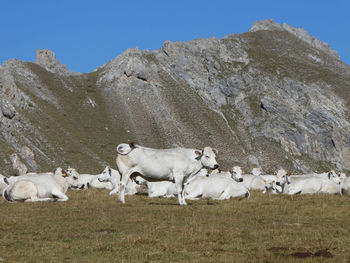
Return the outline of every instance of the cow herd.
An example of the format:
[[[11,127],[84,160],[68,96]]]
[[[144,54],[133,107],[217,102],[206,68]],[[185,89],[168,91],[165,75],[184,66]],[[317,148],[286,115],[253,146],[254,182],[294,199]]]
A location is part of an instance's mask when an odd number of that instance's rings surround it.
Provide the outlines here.
[[[261,168],[254,168],[251,174],[243,174],[240,166],[235,166],[229,171],[221,171],[216,160],[217,151],[207,146],[202,150],[181,148],[163,149],[153,149],[131,143],[129,144],[119,144],[116,149],[117,155],[116,161],[117,171],[108,166],[98,175],[80,174],[73,168],[64,169],[58,168],[48,173],[28,173],[24,175],[7,177],[0,175],[0,190],[4,199],[8,201],[22,201],[26,202],[45,201],[68,201],[66,193],[68,188],[77,190],[89,188],[99,188],[111,190],[110,195],[119,195],[120,202],[125,203],[125,195],[146,194],[150,197],[177,197],[180,205],[187,205],[186,200],[196,200],[202,198],[221,200],[232,198],[249,198],[251,190],[259,190],[263,193],[284,194],[288,195],[325,193],[332,194],[350,194],[350,178],[342,173],[338,173],[333,170],[329,172],[317,174],[313,173],[301,175],[291,175],[281,168],[275,175],[262,174]]]

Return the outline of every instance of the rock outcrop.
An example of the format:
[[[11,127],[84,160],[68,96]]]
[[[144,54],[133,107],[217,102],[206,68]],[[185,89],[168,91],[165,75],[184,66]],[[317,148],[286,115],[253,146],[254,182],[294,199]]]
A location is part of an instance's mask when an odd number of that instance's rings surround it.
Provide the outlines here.
[[[25,164],[19,159],[18,155],[14,153],[10,157],[12,164],[13,174],[10,175],[17,176],[24,175],[26,174],[28,170]]]
[[[45,49],[38,49],[36,54],[35,63],[46,69],[47,71],[61,75],[69,75],[74,74],[67,67],[67,66],[62,64],[56,59],[56,55],[52,51]]]

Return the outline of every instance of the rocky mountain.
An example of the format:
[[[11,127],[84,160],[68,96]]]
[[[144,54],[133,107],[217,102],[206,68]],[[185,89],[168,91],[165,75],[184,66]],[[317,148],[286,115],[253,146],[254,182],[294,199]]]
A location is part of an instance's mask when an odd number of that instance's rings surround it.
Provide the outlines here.
[[[0,66],[0,173],[6,174],[17,173],[11,166],[16,161],[26,165],[29,171],[46,171],[58,166],[72,166],[83,172],[99,172],[107,164],[115,165],[115,146],[119,143],[133,141],[145,146],[162,148],[179,146],[199,148],[208,145],[219,149],[218,162],[226,169],[238,164],[247,169],[258,166],[267,172],[273,172],[280,167],[294,171],[324,171],[334,167],[346,171],[350,170],[350,66],[341,61],[336,51],[323,42],[309,35],[305,30],[279,24],[271,20],[264,20],[254,24],[249,32],[229,35],[221,39],[198,39],[187,42],[165,42],[160,50],[153,51],[130,49],[89,74],[74,73],[58,61],[54,53],[48,50],[38,50],[35,63],[16,60],[9,60]]]

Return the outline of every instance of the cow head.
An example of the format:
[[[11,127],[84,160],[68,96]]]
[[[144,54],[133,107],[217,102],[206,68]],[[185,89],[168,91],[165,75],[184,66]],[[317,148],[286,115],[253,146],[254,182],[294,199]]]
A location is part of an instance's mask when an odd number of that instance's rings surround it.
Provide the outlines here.
[[[97,177],[99,182],[109,182],[113,185],[114,189],[115,187],[119,187],[120,180],[121,178],[120,174],[117,170],[113,169],[109,166],[108,165],[98,177]]]
[[[196,159],[201,161],[203,167],[211,169],[217,169],[219,166],[215,158],[216,158],[216,156],[217,150],[210,147],[206,147],[201,151],[195,151],[196,156],[197,155]]]
[[[331,170],[328,174],[328,179],[332,181],[337,184],[340,184],[341,182],[341,180],[338,174],[333,170]]]
[[[112,172],[110,167],[108,166],[106,166],[106,167],[103,171],[98,177],[98,181],[101,182],[107,182],[111,180]]]
[[[233,179],[238,182],[243,182],[242,172],[241,167],[237,166],[234,166],[231,171],[230,170]]]
[[[83,189],[87,187],[80,178],[79,175],[79,173],[73,168],[68,168],[67,170],[63,170],[62,173],[62,178],[63,176],[68,184],[69,188],[74,189]]]
[[[284,169],[280,169],[280,171],[279,169],[276,176],[277,178],[276,185],[278,186],[282,186],[286,184],[290,184],[290,178],[289,180],[290,173],[287,173]]]
[[[281,193],[282,193],[282,188],[281,186],[276,184],[276,181],[268,182],[265,180],[264,181],[265,188],[264,193],[266,192],[270,192],[274,194]]]

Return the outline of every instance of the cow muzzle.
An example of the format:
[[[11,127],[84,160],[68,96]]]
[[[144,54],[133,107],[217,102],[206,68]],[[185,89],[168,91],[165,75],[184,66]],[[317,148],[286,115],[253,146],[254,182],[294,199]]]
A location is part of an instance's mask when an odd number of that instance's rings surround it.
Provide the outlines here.
[[[243,182],[243,178],[239,178],[239,182]]]

